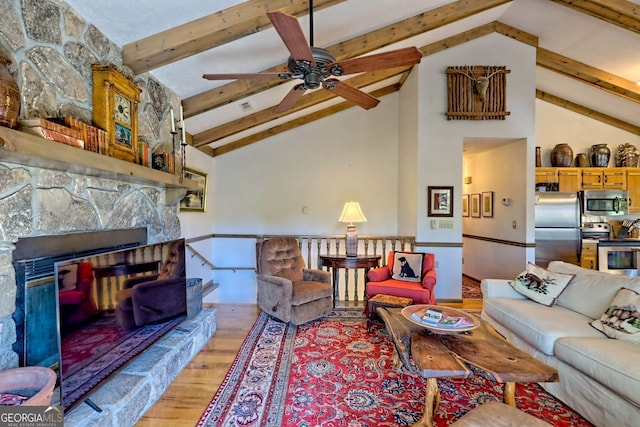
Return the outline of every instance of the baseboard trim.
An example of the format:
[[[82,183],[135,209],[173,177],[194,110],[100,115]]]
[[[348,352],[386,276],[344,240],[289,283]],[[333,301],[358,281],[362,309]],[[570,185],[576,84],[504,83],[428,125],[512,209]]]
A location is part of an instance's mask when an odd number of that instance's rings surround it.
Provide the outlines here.
[[[461,299],[438,299],[436,304],[455,308],[461,308],[463,305],[463,300]]]

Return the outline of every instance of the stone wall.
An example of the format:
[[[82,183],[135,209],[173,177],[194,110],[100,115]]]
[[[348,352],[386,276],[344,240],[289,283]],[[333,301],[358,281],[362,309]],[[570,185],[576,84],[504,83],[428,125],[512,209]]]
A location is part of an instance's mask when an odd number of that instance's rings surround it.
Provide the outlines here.
[[[17,366],[18,356],[11,350],[16,337],[12,314],[15,310],[16,288],[12,254],[15,242],[20,238],[88,231],[147,227],[150,243],[181,237],[177,200],[166,201],[164,188],[108,180],[6,163],[0,157],[0,370]],[[91,64],[111,64],[128,77],[134,78],[132,71],[122,64],[121,51],[93,26],[85,21],[60,0],[0,0],[0,55],[11,60],[10,70],[18,82],[22,99],[20,118],[60,117],[71,116],[91,124],[92,87]],[[171,148],[169,106],[178,111],[180,99],[149,75],[135,76],[134,81],[142,90],[139,112],[139,141],[146,141],[153,150]]]

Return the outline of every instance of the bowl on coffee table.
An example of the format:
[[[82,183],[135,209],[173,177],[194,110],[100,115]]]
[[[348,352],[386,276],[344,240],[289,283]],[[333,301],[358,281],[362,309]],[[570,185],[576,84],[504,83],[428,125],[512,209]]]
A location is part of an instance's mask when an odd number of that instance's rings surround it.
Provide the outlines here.
[[[443,306],[418,304],[408,306],[402,309],[402,314],[405,319],[416,325],[436,333],[457,333],[472,330],[480,326],[480,320],[475,316],[467,312],[450,307]],[[435,319],[431,321],[422,320],[427,315],[432,314],[437,317],[438,313],[443,317],[438,320]]]

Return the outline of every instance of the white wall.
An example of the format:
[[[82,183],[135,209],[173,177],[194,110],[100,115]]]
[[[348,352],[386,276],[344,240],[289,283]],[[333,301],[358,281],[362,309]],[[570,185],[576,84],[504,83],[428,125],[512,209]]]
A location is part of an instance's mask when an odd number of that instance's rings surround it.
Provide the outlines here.
[[[494,33],[425,58],[419,67],[420,79],[419,102],[418,155],[419,161],[416,198],[418,202],[417,241],[441,243],[441,242],[462,243],[463,228],[461,202],[454,203],[454,229],[432,229],[427,212],[426,189],[430,186],[454,186],[454,200],[458,201],[463,193],[462,180],[463,147],[465,138],[520,139],[526,141],[525,155],[504,166],[527,170],[527,158],[533,158],[535,148],[535,119],[534,110],[535,88],[535,48]],[[469,120],[447,120],[445,114],[447,107],[447,90],[445,70],[449,66],[461,65],[501,65],[512,71],[507,76],[507,110],[512,113],[504,120],[473,121]],[[442,248],[435,245],[428,252],[434,252],[439,261],[437,297],[447,299],[461,298],[462,247],[453,247]],[[507,251],[506,257],[500,262],[508,263],[512,262],[521,263],[523,255]],[[533,187],[533,169],[523,179]],[[487,237],[494,237],[494,230],[487,230]],[[481,251],[492,249],[487,245],[481,245]],[[482,191],[496,191],[489,187]]]
[[[357,225],[359,234],[412,234],[425,245],[420,250],[437,254],[439,279],[435,295],[441,299],[460,299],[463,250],[462,234],[468,221],[463,219],[459,201],[462,194],[474,191],[495,191],[494,219],[475,219],[480,229],[472,232],[494,238],[530,244],[534,242],[533,200],[534,176],[534,153],[536,144],[543,147],[543,165],[549,165],[549,152],[557,142],[568,142],[576,153],[587,151],[592,144],[606,142],[612,150],[620,143],[640,144],[640,137],[535,99],[535,48],[497,34],[493,34],[425,58],[414,70],[399,93],[385,96],[379,106],[369,111],[354,108],[215,158],[188,148],[187,162],[190,167],[209,172],[207,213],[180,213],[184,237],[194,237],[211,233],[270,234],[342,234],[346,226],[336,222],[345,201],[356,200],[360,202],[369,222]],[[512,71],[507,77],[507,109],[512,113],[503,121],[447,121],[444,115],[446,108],[446,67],[456,65],[504,65]],[[513,275],[509,268],[524,268],[525,260],[534,260],[534,249],[464,239],[464,272],[477,278]],[[208,299],[215,302],[255,303],[255,273],[243,270],[218,270],[210,272],[188,257],[188,274],[192,277],[212,277],[221,287]],[[487,170],[500,169],[485,186],[471,189],[463,186],[463,145],[474,138],[519,140],[514,147],[506,147],[480,158]],[[252,239],[219,239],[194,244],[219,267],[252,267],[255,254]],[[428,185],[454,186],[454,229],[431,229],[427,211],[426,189]],[[499,204],[500,194],[511,195],[514,207],[503,211]],[[514,218],[517,222],[516,231],[509,227]],[[487,271],[486,265],[499,268]]]
[[[358,200],[369,222],[356,225],[359,234],[381,235],[398,234],[397,213],[398,93],[383,97],[377,108],[367,111],[354,107],[341,113],[303,126],[213,159],[210,183],[214,196],[207,209],[215,220],[208,224],[209,232],[221,234],[344,234],[347,225],[336,222],[346,201]],[[256,299],[255,273],[243,270],[216,270],[213,274],[220,287],[215,293],[216,300],[222,302],[254,303]],[[215,239],[212,260],[217,267],[245,267],[254,265],[255,251],[253,239]]]
[[[208,174],[208,183],[207,187],[205,212],[180,212],[179,217],[181,223],[182,237],[187,239],[201,236],[211,234],[214,221],[213,209],[211,209],[212,203],[215,203],[215,195],[213,191],[213,187],[210,183],[212,173],[213,159],[209,156],[194,148],[186,146],[186,155],[187,167]],[[186,247],[186,261],[187,277],[202,278],[204,283],[213,279],[213,271],[197,257],[193,257],[193,251]],[[190,244],[199,253],[210,259],[210,256],[213,250],[213,240],[204,240]],[[212,297],[207,295],[207,302]]]
[[[536,124],[537,145],[541,147],[542,166],[550,167],[550,152],[557,143],[566,143],[572,148],[574,156],[579,153],[587,153],[593,144],[606,143],[612,154],[609,165],[611,167],[615,166],[613,156],[618,145],[628,143],[640,148],[640,135],[636,135],[576,113],[547,102],[537,100],[536,104],[537,126]]]
[[[526,189],[527,168],[519,166],[527,156],[527,140],[521,139],[497,147],[491,150],[464,156],[464,176],[472,178],[470,184],[463,184],[463,194],[480,194],[486,191],[493,191],[493,217],[463,217],[463,230],[465,234],[491,238],[506,242],[489,242],[472,238],[464,238],[463,254],[464,260],[463,273],[477,279],[488,278],[512,278],[522,271],[528,260],[535,260],[535,249],[524,246],[526,240],[526,215],[528,199]],[[502,203],[502,199],[508,199],[508,206]],[[501,262],[508,258],[510,262]]]

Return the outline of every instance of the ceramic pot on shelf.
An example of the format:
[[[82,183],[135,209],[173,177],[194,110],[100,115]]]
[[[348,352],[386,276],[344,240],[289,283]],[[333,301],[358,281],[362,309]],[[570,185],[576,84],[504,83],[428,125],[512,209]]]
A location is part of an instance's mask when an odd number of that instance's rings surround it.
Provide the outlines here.
[[[584,153],[578,153],[575,158],[575,166],[578,167],[587,167],[589,166],[589,162],[586,154]]]
[[[15,128],[17,124],[20,107],[20,95],[19,88],[16,81],[9,71],[8,65],[12,62],[1,56],[0,56],[0,126]]]
[[[561,143],[555,145],[551,152],[551,167],[570,167],[573,159],[573,151],[569,145],[565,143]]]
[[[596,144],[591,146],[590,153],[590,163],[592,167],[607,167],[609,162],[611,152],[610,151],[606,144]]]
[[[615,163],[617,167],[638,167],[638,163],[640,158],[640,153],[636,147],[630,144],[626,143],[618,146],[615,153]]]

